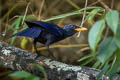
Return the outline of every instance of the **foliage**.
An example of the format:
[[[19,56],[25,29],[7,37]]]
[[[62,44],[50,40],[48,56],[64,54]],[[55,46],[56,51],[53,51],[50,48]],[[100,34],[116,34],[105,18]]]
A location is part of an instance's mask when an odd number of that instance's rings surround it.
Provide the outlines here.
[[[27,72],[23,71],[17,71],[8,75],[11,77],[21,78],[25,78],[25,80],[40,80],[39,77],[36,76]]]
[[[101,79],[101,76],[106,73],[110,78],[111,80],[112,78],[112,76],[118,72],[120,72],[120,61],[119,63],[120,59],[120,32],[119,17],[119,13],[115,10],[111,10],[113,11],[107,11],[105,14],[104,11],[102,15],[101,16],[102,18],[96,22],[94,24],[90,30],[88,35],[88,39],[89,45],[91,49],[92,53],[78,60],[79,62],[83,62],[82,66],[86,65],[91,62],[97,59],[97,60],[92,67],[102,69],[97,78],[99,79],[97,80]],[[107,36],[107,37],[104,35],[103,34],[106,28],[108,28],[113,32],[113,36]],[[89,20],[88,18],[88,22],[90,22]],[[107,25],[104,24],[107,23]]]
[[[24,71],[17,71],[15,72],[10,74],[7,76],[19,78],[24,78],[26,80],[40,80],[40,77],[37,76],[28,72]],[[46,80],[47,80],[47,76],[45,71],[43,67],[37,64],[32,65],[35,66],[43,73],[43,74],[45,78],[43,79]]]
[[[119,50],[120,52],[119,47],[120,49],[119,45],[120,41],[119,39],[120,35],[119,30],[120,32],[120,25],[118,25],[119,23],[119,13],[115,10],[111,11],[108,11],[102,19],[96,22],[90,30],[89,33],[89,44],[91,49],[93,53],[91,54],[96,54],[96,58],[97,57],[99,62],[95,62],[99,64],[96,65],[96,67],[100,66],[100,64],[103,64],[101,73],[97,76],[99,76],[98,79],[103,75],[101,74],[107,72],[107,76],[108,74],[109,76],[112,80],[112,77],[115,73],[120,71],[120,64],[119,59],[120,61],[119,56],[120,55],[119,52],[120,54]],[[103,38],[103,40],[102,39],[101,35],[103,36],[105,35],[102,35],[105,25],[105,21],[106,22],[108,27],[107,28],[109,27],[113,33],[114,34],[113,36],[109,36],[105,38]],[[100,41],[99,45],[98,43]],[[111,63],[112,60],[112,65]],[[112,66],[111,68],[109,67]],[[102,40],[101,42],[100,40]],[[98,46],[98,50],[97,48]]]
[[[100,7],[89,7],[85,10],[87,10],[87,14],[85,20],[86,21],[90,24],[93,25],[90,30],[88,36],[89,48],[90,46],[91,53],[87,54],[89,55],[84,56],[78,60],[78,62],[83,63],[79,65],[84,66],[85,66],[90,63],[94,64],[91,66],[94,68],[102,69],[97,78],[100,79],[103,74],[107,74],[112,80],[112,77],[115,73],[120,72],[120,37],[120,30],[119,15],[118,11],[114,10],[108,11],[106,13],[105,9],[104,9]],[[22,28],[23,29],[27,28],[27,26],[25,23],[21,26],[25,26],[23,27],[18,27],[22,25],[20,24],[24,17],[24,16],[18,16],[8,28],[7,31],[8,32],[13,29],[14,29],[13,34],[17,32]],[[68,13],[55,16],[52,17],[44,20],[42,21],[50,21],[58,19],[60,19],[76,15],[84,14],[83,13],[85,9],[84,8],[79,10],[78,10]],[[32,80],[36,80],[40,79],[36,76],[24,71],[18,71],[9,75],[21,78],[26,78],[26,80],[32,78]],[[21,41],[21,47],[25,49],[26,44],[27,44],[28,39],[24,38]],[[32,18],[37,19],[37,17],[28,15],[26,16],[25,16],[25,20],[28,20]],[[40,69],[44,75],[47,80],[47,77],[45,71],[42,67],[37,65]],[[94,17],[96,17],[96,16],[100,18],[98,21],[94,22]],[[15,37],[13,37],[11,41],[11,45],[13,45],[15,40]],[[111,31],[114,34],[110,35],[105,35],[109,32],[107,31],[108,29],[110,34]],[[8,14],[8,13],[7,13],[3,19],[2,19],[3,21]],[[12,10],[8,12],[10,13]]]

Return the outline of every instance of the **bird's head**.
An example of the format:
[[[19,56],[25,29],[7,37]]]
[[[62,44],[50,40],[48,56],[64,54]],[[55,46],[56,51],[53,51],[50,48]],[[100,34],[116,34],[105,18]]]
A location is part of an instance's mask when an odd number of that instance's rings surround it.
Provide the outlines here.
[[[65,33],[67,36],[71,36],[77,32],[82,31],[86,31],[87,29],[88,28],[77,26],[79,25],[72,24],[68,24],[64,26],[63,29],[67,32]]]

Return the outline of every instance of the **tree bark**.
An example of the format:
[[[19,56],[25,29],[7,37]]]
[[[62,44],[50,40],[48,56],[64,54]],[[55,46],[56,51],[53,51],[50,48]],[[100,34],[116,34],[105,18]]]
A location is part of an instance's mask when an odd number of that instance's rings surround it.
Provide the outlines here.
[[[43,77],[43,75],[40,70],[36,67],[33,67],[32,64],[35,63],[39,64],[43,66],[47,74],[47,76],[48,80],[96,80],[96,76],[99,74],[100,70],[99,70],[92,68],[77,66],[70,65],[60,62],[50,59],[46,58],[42,56],[36,59],[35,59],[37,55],[32,53],[25,50],[20,49],[12,46],[10,46],[6,43],[2,42],[0,42],[0,64],[6,68],[17,71],[20,70],[24,70],[30,72],[39,76],[39,77]],[[108,77],[104,75],[103,74],[101,80],[109,80],[109,77]]]

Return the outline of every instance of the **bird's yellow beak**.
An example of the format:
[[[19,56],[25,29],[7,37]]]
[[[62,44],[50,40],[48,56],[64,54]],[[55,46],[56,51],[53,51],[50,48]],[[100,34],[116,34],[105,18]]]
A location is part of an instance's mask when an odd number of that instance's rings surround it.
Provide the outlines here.
[[[88,30],[88,29],[84,27],[79,27],[81,28],[76,28],[75,31],[84,31]]]

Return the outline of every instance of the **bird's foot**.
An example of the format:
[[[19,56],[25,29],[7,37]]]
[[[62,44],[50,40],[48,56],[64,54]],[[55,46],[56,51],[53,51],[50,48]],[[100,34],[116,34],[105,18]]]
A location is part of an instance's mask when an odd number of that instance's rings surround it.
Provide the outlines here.
[[[36,52],[37,55],[35,59],[40,58],[38,57],[42,56],[40,53]]]
[[[50,59],[57,60],[57,58],[55,57],[53,57]]]
[[[57,59],[53,54],[50,54],[47,56],[54,60],[58,60]]]
[[[53,60],[57,60],[57,58],[52,54],[54,53],[49,53],[48,56],[49,57]],[[37,55],[35,59],[39,58],[39,57],[43,56],[43,54],[42,56],[40,52],[36,52]]]
[[[57,59],[49,49],[47,49],[48,53],[48,57],[49,57],[54,60],[58,60]]]

